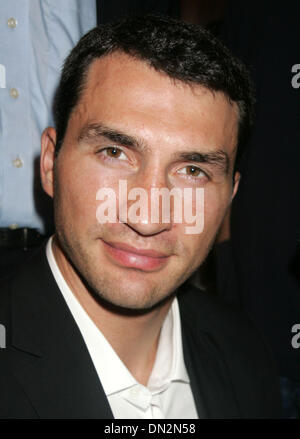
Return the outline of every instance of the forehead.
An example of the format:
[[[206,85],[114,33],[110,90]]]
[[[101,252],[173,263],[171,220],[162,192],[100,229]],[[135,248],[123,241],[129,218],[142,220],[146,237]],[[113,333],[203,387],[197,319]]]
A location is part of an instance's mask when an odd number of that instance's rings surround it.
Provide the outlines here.
[[[175,80],[147,65],[147,63],[121,53],[115,53],[94,61],[89,68],[85,87],[79,102],[74,110],[71,118],[78,129],[88,123],[100,123],[127,131],[131,134],[137,134],[151,141],[154,133],[160,133],[160,137],[178,139],[179,143],[183,141],[193,142],[199,139],[199,135],[205,141],[215,142],[221,147],[224,141],[234,147],[235,143],[238,121],[238,112],[237,105],[232,103],[220,92],[213,92],[199,85],[191,86],[180,81]]]

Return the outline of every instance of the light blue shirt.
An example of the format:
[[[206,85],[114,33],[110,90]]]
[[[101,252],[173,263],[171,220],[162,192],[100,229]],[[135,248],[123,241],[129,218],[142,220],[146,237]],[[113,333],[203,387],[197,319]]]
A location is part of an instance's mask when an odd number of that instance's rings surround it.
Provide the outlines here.
[[[43,205],[40,186],[39,168],[40,140],[42,131],[49,125],[53,126],[53,119],[51,111],[54,93],[58,82],[63,61],[82,35],[92,28],[96,26],[96,0],[0,0],[0,227],[33,227],[45,232],[45,225],[43,219]]]

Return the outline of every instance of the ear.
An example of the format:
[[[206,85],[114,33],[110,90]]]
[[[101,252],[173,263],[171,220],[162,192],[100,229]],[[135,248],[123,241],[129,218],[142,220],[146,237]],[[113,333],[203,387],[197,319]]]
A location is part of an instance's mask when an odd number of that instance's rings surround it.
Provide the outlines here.
[[[237,192],[239,185],[240,180],[241,178],[241,174],[239,172],[235,172],[234,179],[233,191],[232,194],[231,199],[232,201],[235,196]]]
[[[41,147],[40,168],[41,180],[44,191],[51,197],[53,197],[54,191],[54,160],[55,156],[56,136],[56,130],[52,127],[48,127],[43,131],[41,141]]]

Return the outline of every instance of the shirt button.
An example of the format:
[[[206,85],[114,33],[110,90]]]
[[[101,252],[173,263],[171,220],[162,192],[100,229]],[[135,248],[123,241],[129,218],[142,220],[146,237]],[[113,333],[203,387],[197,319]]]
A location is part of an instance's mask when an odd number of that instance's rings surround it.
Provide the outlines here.
[[[17,98],[19,97],[19,93],[17,89],[15,88],[11,88],[10,91],[10,95],[11,97],[16,99]]]
[[[21,168],[23,165],[23,161],[18,157],[14,159],[12,163],[13,163],[13,167],[14,166],[17,168]]]
[[[19,227],[18,224],[14,223],[12,224],[8,227],[12,230],[14,230],[18,228]]]
[[[7,24],[9,28],[16,28],[17,24],[17,20],[14,18],[12,17],[7,20]]]

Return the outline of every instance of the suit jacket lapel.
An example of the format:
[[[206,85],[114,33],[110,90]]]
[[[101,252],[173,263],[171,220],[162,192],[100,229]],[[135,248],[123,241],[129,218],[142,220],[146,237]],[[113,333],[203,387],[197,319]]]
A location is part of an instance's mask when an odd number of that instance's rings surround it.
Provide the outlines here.
[[[12,327],[13,363],[14,372],[24,391],[39,417],[44,418],[114,418],[93,364],[80,332],[56,284],[51,273],[44,250],[31,260],[30,266],[25,267],[13,283]]]
[[[221,351],[211,332],[205,327],[208,316],[205,301],[203,301],[203,306],[195,309],[195,305],[191,306],[186,299],[184,292],[182,296],[178,296],[179,301],[182,325],[182,337],[184,357],[199,417],[210,418],[235,418],[240,417],[240,413],[228,370]],[[200,295],[204,294],[199,291]]]

